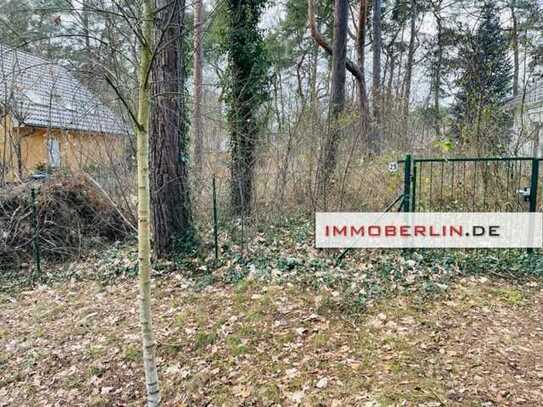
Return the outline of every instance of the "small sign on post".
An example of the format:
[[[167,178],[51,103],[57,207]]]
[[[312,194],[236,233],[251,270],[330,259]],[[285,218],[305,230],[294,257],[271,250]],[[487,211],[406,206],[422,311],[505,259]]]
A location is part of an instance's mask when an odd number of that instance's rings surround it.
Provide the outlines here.
[[[394,173],[392,172],[397,172],[399,167],[397,162],[390,162],[388,165],[388,171]]]

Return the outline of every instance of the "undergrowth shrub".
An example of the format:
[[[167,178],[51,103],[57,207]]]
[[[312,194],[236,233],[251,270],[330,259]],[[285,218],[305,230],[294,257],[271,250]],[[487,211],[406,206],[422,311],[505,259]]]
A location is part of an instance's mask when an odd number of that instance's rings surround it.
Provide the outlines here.
[[[87,178],[72,177],[68,178],[56,178],[43,183],[24,184],[4,191],[0,194],[0,271],[19,270],[23,264],[31,261],[34,231],[30,188],[36,188],[37,194],[36,202],[38,234],[38,241],[41,255],[47,259],[59,261],[81,255],[88,248],[124,240],[133,233],[121,214]]]

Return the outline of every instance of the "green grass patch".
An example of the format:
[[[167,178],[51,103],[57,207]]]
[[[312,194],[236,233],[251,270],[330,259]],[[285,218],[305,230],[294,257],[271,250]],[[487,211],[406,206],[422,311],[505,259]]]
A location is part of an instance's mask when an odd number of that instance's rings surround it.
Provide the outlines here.
[[[215,331],[201,331],[196,334],[196,336],[194,342],[196,349],[201,349],[206,347],[215,343],[217,339],[217,335]]]
[[[141,360],[143,356],[142,351],[140,347],[135,345],[129,344],[123,349],[122,356],[123,360],[127,361],[132,362],[140,361]]]

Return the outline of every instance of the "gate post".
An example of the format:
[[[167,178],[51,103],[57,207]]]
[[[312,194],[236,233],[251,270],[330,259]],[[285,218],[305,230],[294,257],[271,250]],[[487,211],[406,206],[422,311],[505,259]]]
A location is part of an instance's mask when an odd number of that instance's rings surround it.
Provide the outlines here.
[[[408,212],[410,211],[411,177],[411,172],[412,162],[411,155],[407,154],[405,158],[404,165],[404,187],[403,200],[402,204],[403,212]]]
[[[410,198],[411,208],[411,212],[416,212],[416,202],[417,182],[416,184],[417,178],[417,168],[415,160],[412,160],[412,182]]]
[[[537,158],[533,158],[532,160],[531,177],[530,184],[529,207],[529,212],[537,212],[537,191],[538,187],[539,165],[539,161]],[[527,253],[533,253],[533,249],[529,248]]]
[[[532,161],[531,177],[530,188],[530,192],[529,199],[530,197],[529,206],[529,212],[537,212],[537,191],[538,187],[539,165],[539,161],[537,158],[533,158]]]

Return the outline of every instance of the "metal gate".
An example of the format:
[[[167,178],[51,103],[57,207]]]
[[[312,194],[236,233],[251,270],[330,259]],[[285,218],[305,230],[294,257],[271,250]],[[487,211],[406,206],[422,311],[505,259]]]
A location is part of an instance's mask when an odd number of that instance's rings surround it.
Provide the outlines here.
[[[505,212],[538,211],[539,165],[540,158],[528,157],[443,158],[414,158],[409,154],[404,159],[389,164],[389,169],[396,172],[398,164],[403,166],[403,193],[386,207],[383,212],[394,210],[409,212],[423,211],[428,212]],[[335,261],[338,266],[348,252],[348,248],[342,251]],[[531,254],[534,249],[528,249]]]
[[[529,211],[534,212],[538,210],[539,169],[539,158],[527,157],[444,158],[415,158],[408,154],[403,160],[397,162],[403,166],[403,189],[401,209],[406,212],[424,211],[457,212],[512,212]]]

